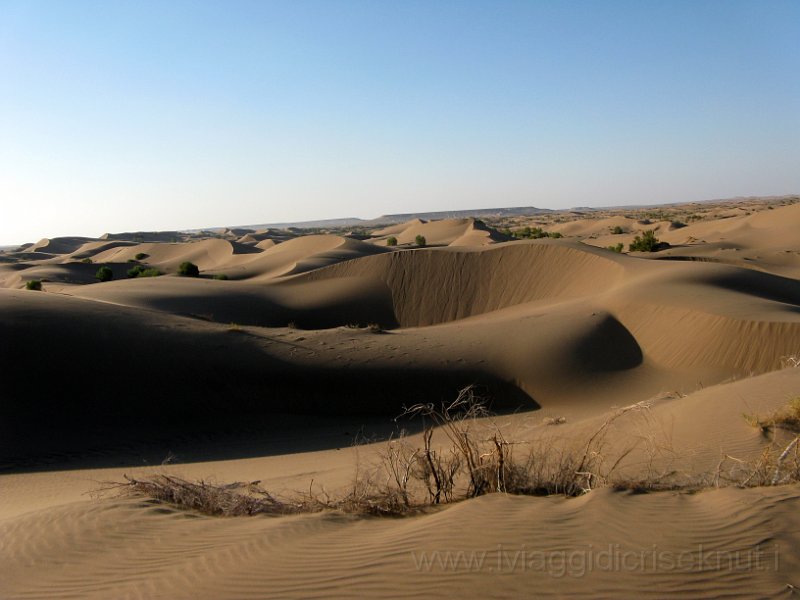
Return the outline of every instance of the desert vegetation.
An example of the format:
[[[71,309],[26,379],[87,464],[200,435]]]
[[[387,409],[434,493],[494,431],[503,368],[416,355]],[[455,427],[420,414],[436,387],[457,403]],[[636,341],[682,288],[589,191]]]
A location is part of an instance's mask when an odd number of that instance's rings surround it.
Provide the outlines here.
[[[560,238],[564,236],[559,232],[549,232],[545,231],[540,227],[534,227],[526,226],[525,228],[514,231],[509,231],[510,235],[518,239],[530,239],[553,238]]]
[[[638,234],[629,245],[629,251],[634,252],[654,252],[658,250],[660,242],[656,236],[654,230],[645,230],[640,237]]]
[[[641,402],[615,410],[580,439],[568,443],[555,443],[556,438],[543,439],[534,444],[512,439],[490,417],[485,401],[469,386],[450,403],[412,405],[400,417],[424,420],[420,443],[414,443],[404,434],[389,439],[375,464],[358,466],[351,486],[338,495],[310,489],[287,498],[275,496],[256,482],[215,483],[202,480],[191,481],[165,473],[142,478],[125,477],[125,482],[107,482],[100,491],[144,497],[211,515],[230,516],[265,514],[288,514],[332,510],[367,515],[399,516],[417,513],[426,509],[492,493],[539,496],[558,495],[574,498],[601,487],[641,493],[669,490],[693,492],[708,488],[730,486],[751,487],[800,482],[800,447],[797,434],[786,444],[769,443],[755,460],[744,460],[724,454],[712,472],[690,475],[655,466],[658,444],[648,443],[644,454],[649,457],[646,469],[637,473],[622,469],[626,459],[636,450],[636,443],[610,450],[607,437],[615,422],[629,415],[647,413],[651,404]],[[800,431],[800,399],[795,399],[783,410],[768,418],[769,426]],[[545,425],[564,424],[565,418],[551,419]]]
[[[33,279],[35,280],[30,280],[26,282],[26,289],[28,290],[41,291],[42,289],[42,284],[41,280],[37,280]]]
[[[102,282],[111,281],[113,278],[113,271],[109,267],[105,266],[101,266],[96,272],[95,277],[98,281]]]
[[[140,265],[138,265],[128,270],[127,274],[129,278],[146,277],[156,277],[162,275],[161,271],[156,268],[150,268]]]
[[[179,265],[178,270],[178,275],[185,277],[199,277],[199,270],[198,266],[193,263],[188,261],[184,261]]]
[[[427,243],[426,238],[422,235],[417,235],[415,238],[415,244],[419,247],[426,247]]]
[[[743,415],[746,421],[751,425],[760,429],[765,434],[773,433],[777,430],[782,430],[791,432],[796,434],[800,434],[800,395],[790,400],[786,406],[763,417],[757,415],[749,414]]]
[[[387,238],[386,243],[387,246],[392,247],[397,246],[398,241],[396,237],[392,236],[391,236]]]

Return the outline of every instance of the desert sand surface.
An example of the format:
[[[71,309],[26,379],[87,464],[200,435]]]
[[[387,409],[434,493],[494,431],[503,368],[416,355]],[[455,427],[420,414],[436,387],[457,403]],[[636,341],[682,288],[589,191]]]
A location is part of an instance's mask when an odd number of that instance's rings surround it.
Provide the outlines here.
[[[0,598],[102,598],[755,597],[790,597],[800,589],[800,482],[788,473],[791,456],[778,479],[775,461],[798,432],[765,423],[800,395],[800,197],[780,197],[637,208],[560,210],[536,215],[410,221],[362,231],[235,228],[208,232],[143,232],[45,239],[0,253]],[[424,449],[427,422],[400,416],[409,405],[449,403],[471,385],[492,411],[469,421],[471,436],[508,457],[534,456],[528,470],[583,451],[597,470],[583,475],[581,493],[559,493],[538,486],[465,498],[457,486],[450,501],[434,505],[420,486],[413,509],[401,516],[375,516],[333,508],[276,515],[216,516],[128,492],[125,481],[164,475],[221,485],[243,482],[290,503],[299,497],[342,498],[366,478],[376,486],[391,479],[386,460],[393,448]],[[628,248],[644,231],[653,231],[661,244],[650,253]],[[446,426],[429,438],[439,457],[449,453]],[[185,261],[198,265],[199,277],[178,276]],[[101,266],[111,269],[110,282],[95,278]],[[160,276],[128,276],[137,267]]]

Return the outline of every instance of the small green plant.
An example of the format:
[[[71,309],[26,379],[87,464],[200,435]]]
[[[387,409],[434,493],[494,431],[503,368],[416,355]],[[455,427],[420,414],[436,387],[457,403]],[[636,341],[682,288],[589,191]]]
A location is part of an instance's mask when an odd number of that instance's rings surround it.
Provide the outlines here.
[[[606,248],[609,250],[618,253],[622,253],[623,249],[623,243],[619,243],[615,245],[611,245]]]
[[[386,241],[386,245],[389,246],[397,246],[398,241],[396,237],[392,236],[390,236]]]
[[[42,284],[40,280],[30,280],[26,282],[26,289],[28,290],[41,291],[42,289]]]
[[[136,254],[134,258],[137,260],[142,260],[149,257],[149,255],[145,253],[141,252],[140,252]]]
[[[97,271],[94,277],[101,282],[105,282],[113,280],[113,271],[109,267],[105,266],[101,266]]]
[[[185,277],[199,277],[199,268],[194,263],[187,261],[180,263],[178,270],[178,275]]]
[[[154,277],[162,275],[162,274],[158,269],[154,268],[146,268],[141,265],[137,265],[128,271],[127,274],[129,278],[146,277]]]
[[[427,244],[426,239],[425,237],[421,235],[417,235],[415,238],[415,242],[418,247],[425,247]]]
[[[223,273],[218,273],[220,274],[214,274],[213,277],[214,280],[227,280],[229,279],[227,275]]]
[[[559,232],[547,232],[539,227],[532,227],[527,226],[524,228],[516,231],[510,232],[510,235],[518,239],[531,239],[554,238],[561,238],[564,236]]]
[[[84,264],[92,264],[92,259],[87,257],[88,258],[82,258],[80,262]]]
[[[671,221],[671,229],[677,229],[682,228],[687,226],[687,224],[678,220],[675,220]]]
[[[622,234],[624,233],[624,229],[620,226],[616,226],[611,229],[611,233],[615,235]]]
[[[647,230],[643,232],[642,236],[636,235],[632,243],[629,244],[629,250],[632,252],[636,251],[641,252],[654,252],[658,250],[660,242],[656,237],[654,230]]]

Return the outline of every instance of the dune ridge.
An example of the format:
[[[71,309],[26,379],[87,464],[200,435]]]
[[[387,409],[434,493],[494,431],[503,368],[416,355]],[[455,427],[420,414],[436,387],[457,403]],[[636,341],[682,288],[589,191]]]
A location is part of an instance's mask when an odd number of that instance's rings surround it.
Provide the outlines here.
[[[384,477],[390,439],[423,448],[423,422],[398,417],[410,404],[450,402],[467,385],[484,397],[495,414],[470,423],[483,442],[499,441],[518,454],[537,448],[537,461],[585,447],[585,439],[621,410],[637,407],[608,426],[599,453],[610,461],[623,456],[612,483],[635,490],[637,481],[698,481],[715,488],[715,474],[756,462],[767,447],[776,457],[796,434],[764,422],[800,395],[800,203],[786,198],[712,204],[506,215],[484,222],[474,219],[414,220],[373,231],[364,226],[315,231],[221,228],[211,231],[114,234],[93,238],[51,238],[0,254],[0,598],[164,598],[509,597],[753,597],[782,597],[800,588],[798,484],[636,494],[599,487],[577,498],[488,495],[400,519],[369,519],[333,512],[275,517],[214,518],[139,498],[89,495],[105,483],[168,472],[192,481],[254,482],[284,499],[307,493],[346,495],[360,476]],[[589,553],[612,548],[641,560],[661,551],[673,563],[585,568]],[[656,252],[627,253],[627,243],[649,228],[668,246]],[[422,553],[451,552],[449,561],[472,557],[470,565],[421,561]],[[127,278],[133,264],[163,272],[158,278]],[[182,261],[196,263],[199,278],[177,276]],[[542,234],[532,228],[564,234],[565,239],[509,239]],[[431,438],[435,454],[449,451],[440,430]],[[101,266],[111,269],[114,280],[99,283],[94,275]],[[708,550],[720,553],[720,566],[700,560]],[[550,565],[529,564],[524,556],[550,556]],[[676,556],[701,561],[678,567]],[[23,289],[36,278],[44,291]]]

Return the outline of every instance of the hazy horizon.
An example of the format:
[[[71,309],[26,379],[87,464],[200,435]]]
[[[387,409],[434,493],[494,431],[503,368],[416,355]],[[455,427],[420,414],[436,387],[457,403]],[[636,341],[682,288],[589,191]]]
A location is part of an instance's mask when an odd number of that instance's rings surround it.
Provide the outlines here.
[[[0,100],[0,244],[7,245],[66,235],[94,236],[113,231],[194,229],[221,226],[516,206],[548,208],[658,204],[747,196],[776,196],[800,192],[800,4],[789,1],[677,2],[661,4],[630,2],[409,2],[401,5],[369,2],[71,2],[7,0],[0,4],[0,73],[5,85]]]

